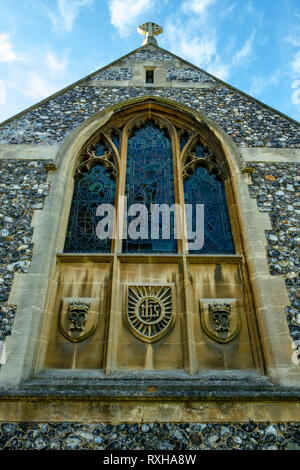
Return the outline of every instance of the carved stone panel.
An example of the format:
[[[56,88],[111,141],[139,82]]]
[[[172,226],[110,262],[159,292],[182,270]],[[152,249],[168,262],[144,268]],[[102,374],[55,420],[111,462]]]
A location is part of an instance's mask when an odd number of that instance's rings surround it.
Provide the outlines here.
[[[89,337],[96,330],[99,308],[99,299],[89,298],[82,298],[78,299],[72,298],[62,298],[62,307],[59,314],[58,322],[60,331],[63,336],[70,341],[76,343],[83,341]]]
[[[200,315],[202,328],[207,335],[216,342],[224,344],[233,341],[238,336],[241,327],[240,314],[237,307],[237,299],[202,299],[200,302]]]
[[[124,318],[127,325],[130,330],[136,337],[145,342],[151,343],[161,339],[174,324],[176,315],[172,289],[172,286],[150,285],[133,285],[126,286],[127,292],[127,307],[124,313]]]

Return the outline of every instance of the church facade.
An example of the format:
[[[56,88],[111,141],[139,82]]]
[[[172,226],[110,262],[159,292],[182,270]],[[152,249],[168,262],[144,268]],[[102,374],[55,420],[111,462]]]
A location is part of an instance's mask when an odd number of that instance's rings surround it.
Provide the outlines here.
[[[151,22],[140,27],[146,37],[143,46],[0,125],[1,270],[0,275],[0,448],[121,449],[299,448],[300,383],[299,238],[299,123],[158,46],[155,37],[162,30]]]

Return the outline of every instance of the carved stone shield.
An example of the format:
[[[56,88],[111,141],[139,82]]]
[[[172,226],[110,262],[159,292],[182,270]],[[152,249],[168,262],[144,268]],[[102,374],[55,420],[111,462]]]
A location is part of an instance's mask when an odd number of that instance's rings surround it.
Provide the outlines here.
[[[175,308],[172,289],[172,286],[154,286],[136,285],[134,286],[127,286],[127,304],[124,310],[124,318],[127,325],[131,332],[139,339],[148,343],[154,342],[162,338],[172,327],[175,321]]]
[[[63,298],[58,321],[60,331],[63,336],[70,341],[76,343],[83,341],[89,337],[96,329],[99,310],[99,299],[91,298]]]
[[[210,338],[219,343],[224,344],[231,342],[238,336],[241,326],[240,315],[237,306],[237,299],[202,299],[200,302],[200,311],[201,325],[203,330]]]

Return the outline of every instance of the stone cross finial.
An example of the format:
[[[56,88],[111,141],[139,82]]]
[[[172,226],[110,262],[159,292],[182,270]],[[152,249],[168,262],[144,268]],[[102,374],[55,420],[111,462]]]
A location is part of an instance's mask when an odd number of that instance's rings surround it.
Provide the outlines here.
[[[148,22],[141,25],[137,28],[137,31],[145,37],[143,44],[144,45],[148,44],[152,44],[157,46],[158,44],[154,36],[156,36],[162,33],[164,29],[160,26],[152,22]]]

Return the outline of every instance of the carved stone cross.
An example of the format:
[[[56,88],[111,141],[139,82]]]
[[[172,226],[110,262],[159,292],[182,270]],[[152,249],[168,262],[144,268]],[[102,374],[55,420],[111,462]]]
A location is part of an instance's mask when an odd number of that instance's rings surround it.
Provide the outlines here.
[[[144,39],[143,45],[150,44],[156,45],[157,46],[158,44],[154,36],[156,36],[162,33],[164,29],[160,26],[152,22],[148,22],[141,25],[137,28],[137,31],[144,36],[145,36],[145,41]]]

